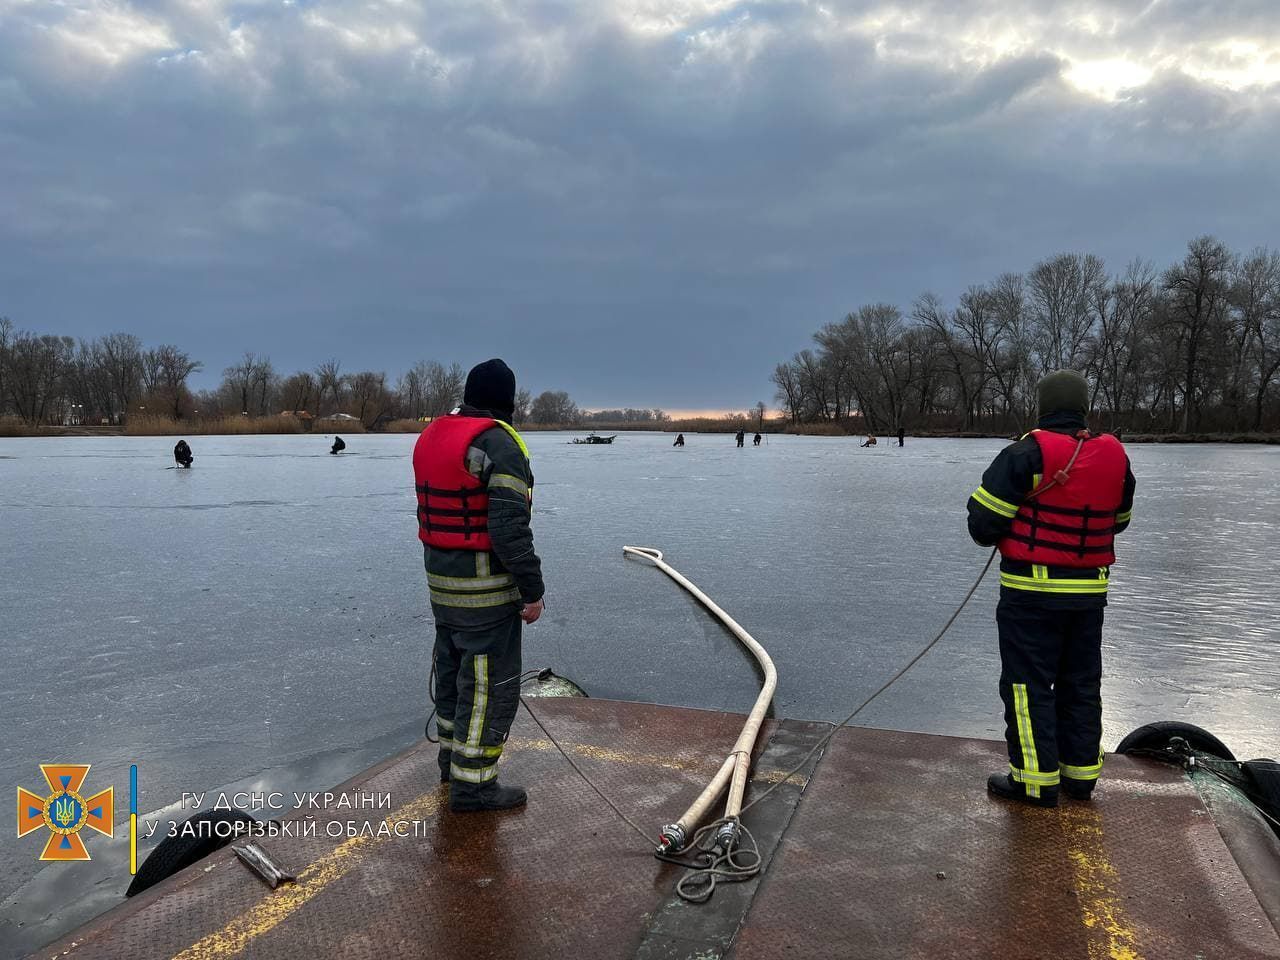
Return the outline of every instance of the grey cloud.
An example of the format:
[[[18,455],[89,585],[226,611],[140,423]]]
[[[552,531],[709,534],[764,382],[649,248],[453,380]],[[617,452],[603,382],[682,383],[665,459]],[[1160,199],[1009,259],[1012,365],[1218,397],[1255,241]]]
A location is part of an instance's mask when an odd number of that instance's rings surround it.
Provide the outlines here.
[[[1280,51],[1266,4],[1237,3],[1208,18],[1196,4],[979,2],[902,5],[770,3],[561,3],[241,4],[25,5],[0,0],[0,214],[0,310],[24,325],[87,334],[120,327],[185,344],[216,371],[245,349],[270,353],[278,366],[309,365],[329,355],[394,371],[417,355],[459,360],[506,351],[542,386],[565,387],[586,404],[746,405],[765,395],[770,366],[803,344],[812,328],[865,300],[906,300],[926,287],[946,294],[1065,248],[1097,250],[1118,266],[1133,255],[1167,259],[1193,234],[1215,230],[1241,248],[1274,240],[1278,95],[1267,87],[1233,89],[1181,73],[1179,56],[1231,67],[1226,42],[1243,38]],[[1150,57],[1154,74],[1113,101],[1087,96],[1069,82],[1072,59],[1132,56]]]

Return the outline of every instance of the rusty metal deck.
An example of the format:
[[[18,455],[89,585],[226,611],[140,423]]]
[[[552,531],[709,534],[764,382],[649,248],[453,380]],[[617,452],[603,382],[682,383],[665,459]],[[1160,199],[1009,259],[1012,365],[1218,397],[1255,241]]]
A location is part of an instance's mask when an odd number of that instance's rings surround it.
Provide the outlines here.
[[[1280,960],[1280,937],[1191,783],[1177,770],[1121,757],[1110,758],[1094,804],[1071,804],[1054,811],[1012,807],[984,795],[985,774],[1002,764],[1002,744],[854,728],[844,729],[816,762],[807,784],[789,782],[745,818],[762,846],[768,869],[761,880],[720,888],[708,906],[689,906],[671,893],[679,869],[654,861],[649,848],[602,803],[522,712],[504,762],[504,779],[529,785],[530,806],[502,814],[451,815],[428,743],[379,765],[342,787],[348,793],[391,793],[393,811],[319,811],[318,821],[416,822],[417,837],[279,838],[259,841],[299,874],[299,882],[270,891],[225,850],[97,919],[38,956],[85,958],[353,957],[522,958],[700,957],[1018,958]],[[534,702],[543,722],[622,809],[652,831],[678,814],[713,773],[741,726],[738,715],[581,699]],[[767,724],[752,787],[775,783],[829,727],[783,720]]]

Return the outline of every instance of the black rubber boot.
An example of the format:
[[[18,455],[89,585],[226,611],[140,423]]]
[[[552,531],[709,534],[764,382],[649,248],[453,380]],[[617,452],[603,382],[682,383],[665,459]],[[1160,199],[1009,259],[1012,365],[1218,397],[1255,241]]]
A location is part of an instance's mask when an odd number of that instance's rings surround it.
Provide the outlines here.
[[[1069,799],[1085,802],[1090,800],[1097,781],[1087,781],[1064,777],[1060,779],[1062,791]]]
[[[1040,796],[1036,797],[1028,796],[1024,789],[1024,785],[1014,780],[1009,773],[994,773],[989,776],[987,783],[988,792],[1004,799],[1012,800],[1040,807],[1052,808],[1058,805],[1058,787],[1040,787]]]
[[[527,801],[527,794],[524,788],[517,786],[503,786],[495,782],[479,787],[456,780],[452,782],[450,793],[450,811],[455,812],[476,812],[511,809],[524,806]]]

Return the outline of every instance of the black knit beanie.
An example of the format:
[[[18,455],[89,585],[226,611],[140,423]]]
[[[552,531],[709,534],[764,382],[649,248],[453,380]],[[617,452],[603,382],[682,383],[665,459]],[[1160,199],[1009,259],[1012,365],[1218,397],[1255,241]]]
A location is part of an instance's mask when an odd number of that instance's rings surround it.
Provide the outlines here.
[[[1039,382],[1037,387],[1038,401],[1038,412],[1040,417],[1059,412],[1073,412],[1083,416],[1087,414],[1089,406],[1089,391],[1088,384],[1084,376],[1074,370],[1064,369],[1046,375]]]
[[[468,374],[464,392],[464,403],[469,406],[490,412],[500,419],[509,423],[514,415],[516,383],[514,374],[503,360],[495,358],[476,365]]]

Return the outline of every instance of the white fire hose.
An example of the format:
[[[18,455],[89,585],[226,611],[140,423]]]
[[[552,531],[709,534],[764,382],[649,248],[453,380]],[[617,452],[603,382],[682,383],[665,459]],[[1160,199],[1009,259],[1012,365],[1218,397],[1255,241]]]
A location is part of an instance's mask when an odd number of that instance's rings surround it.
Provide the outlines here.
[[[677,821],[662,827],[659,852],[678,852],[686,845],[695,827],[706,815],[728,784],[729,790],[723,817],[724,823],[717,834],[717,841],[728,849],[737,838],[738,822],[751,764],[751,755],[761,726],[776,688],[777,674],[773,662],[763,647],[740,625],[693,583],[664,561],[662,552],[654,548],[623,546],[624,553],[648,560],[692,595],[711,613],[726,626],[755,657],[764,675],[763,686],[732,750],[711,781],[689,808]]]

